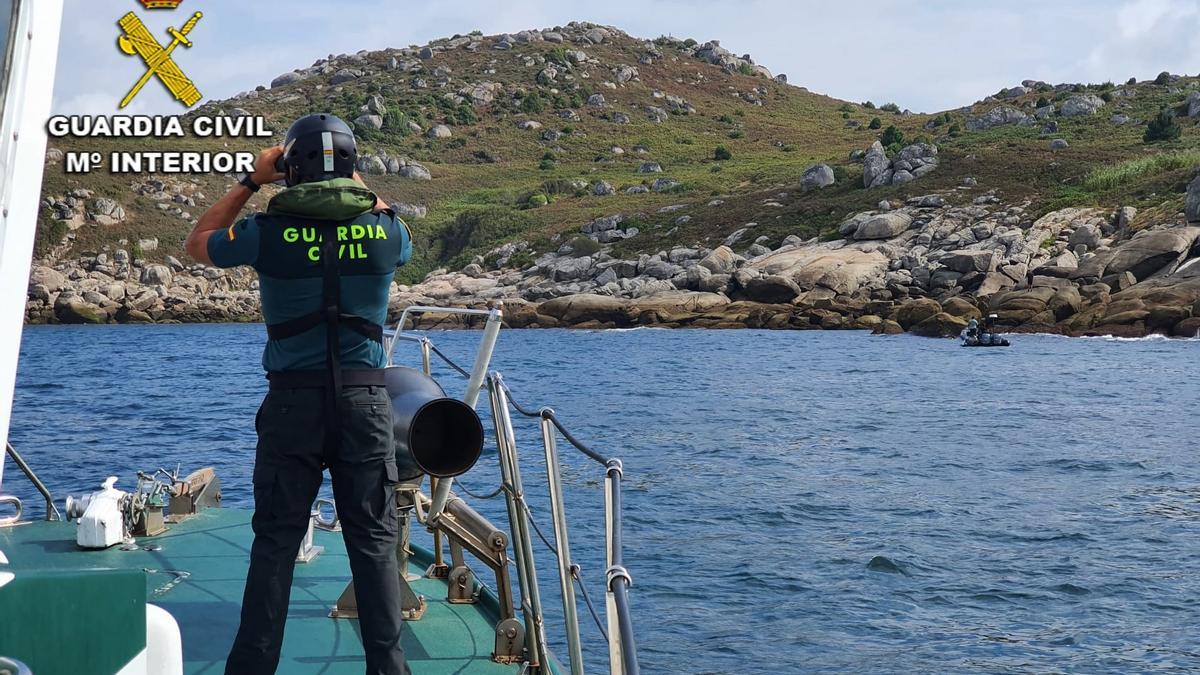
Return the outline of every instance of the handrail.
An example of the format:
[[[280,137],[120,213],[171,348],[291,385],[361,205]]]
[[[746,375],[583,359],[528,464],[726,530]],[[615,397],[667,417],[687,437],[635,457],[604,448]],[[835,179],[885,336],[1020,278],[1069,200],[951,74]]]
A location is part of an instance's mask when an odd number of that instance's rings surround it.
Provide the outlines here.
[[[388,362],[391,366],[394,345],[401,340],[419,343],[424,373],[429,374],[433,354],[470,381],[465,399],[473,407],[480,392],[474,383],[487,384],[495,428],[502,483],[496,494],[505,494],[512,537],[512,562],[516,565],[525,629],[523,636],[530,673],[549,671],[545,630],[533,554],[531,530],[536,532],[556,556],[563,604],[571,675],[583,675],[583,661],[573,583],[578,582],[589,609],[609,647],[610,675],[640,675],[629,598],[632,577],[624,566],[621,491],[623,468],[621,460],[600,454],[574,436],[548,406],[533,412],[512,399],[510,390],[498,372],[487,373],[502,318],[499,309],[483,310],[415,306],[405,309],[393,331],[387,331]],[[571,559],[555,430],[584,456],[605,467],[606,610],[608,629],[604,629],[588,597],[577,566]],[[539,418],[546,457],[551,510],[555,531],[555,541],[552,545],[537,527],[525,499],[509,407],[525,417]],[[488,316],[480,349],[469,372],[436,348],[426,336],[403,333],[403,327],[410,314],[426,312]],[[434,533],[436,553],[440,556],[440,537],[448,524],[442,521],[442,512],[451,496],[452,479],[435,480],[429,504],[417,506],[418,520],[425,523]]]
[[[0,656],[0,673],[11,673],[14,675],[32,675],[32,671],[22,662],[10,657]]]
[[[632,577],[623,565],[622,544],[621,494],[622,463],[619,459],[610,460],[606,473],[606,516],[608,549],[607,590],[609,603],[613,610],[609,615],[609,635],[618,637],[610,640],[610,660],[613,675],[637,675],[639,671],[627,590],[632,584]],[[622,668],[617,668],[619,662]]]
[[[6,527],[20,523],[23,512],[23,505],[18,497],[10,495],[0,495],[0,505],[10,505],[16,510],[13,515],[0,518],[0,527]]]
[[[541,418],[549,420],[559,431],[567,441],[583,454],[600,464],[607,466],[612,460],[591,449],[576,438],[565,428],[552,409],[544,407],[536,411],[530,411],[523,408],[512,398],[511,390],[505,386],[509,401],[518,412],[524,416],[531,418]]]
[[[606,556],[608,567],[606,571],[608,631],[610,658],[610,674],[615,675],[640,675],[627,589],[633,584],[631,576],[624,566],[621,507],[621,482],[623,467],[621,460],[604,456],[580,441],[566,429],[553,410],[547,407],[534,411],[523,408],[512,397],[509,389],[498,376],[493,375],[506,396],[502,398],[523,416],[542,419],[544,443],[547,443],[547,468],[551,476],[551,498],[559,547],[559,566],[560,570],[573,568],[566,546],[565,515],[561,524],[563,530],[559,532],[559,513],[562,508],[560,486],[556,489],[554,476],[559,472],[557,456],[547,424],[553,425],[568,442],[584,455],[605,467]],[[571,617],[575,616],[573,594],[564,593],[564,610]],[[570,630],[568,626],[568,640],[570,643]],[[574,653],[572,667],[574,672]]]
[[[534,672],[542,672],[547,653],[544,624],[533,553],[532,541],[529,530],[528,511],[522,484],[513,429],[503,386],[499,374],[493,372],[488,379],[492,416],[495,425],[502,480],[508,489],[504,490],[513,537],[513,550],[522,598],[523,613],[526,625],[526,646],[529,657],[529,663]]]
[[[390,341],[386,343],[385,347],[390,359],[391,354],[394,349],[395,342],[403,331],[405,323],[411,314],[430,313],[437,313],[468,316],[474,315],[479,316],[486,316],[499,311],[495,309],[452,308],[431,306],[414,305],[405,308],[397,321]]]
[[[48,489],[45,485],[10,443],[6,442],[6,452],[23,472],[28,479],[43,497],[46,503],[46,521],[58,521],[62,520],[61,515],[54,503],[53,497]]]
[[[555,551],[559,562],[558,567],[561,594],[564,610],[565,625],[569,654],[569,663],[572,675],[583,675],[582,647],[571,570],[571,559],[560,466],[552,423],[543,417],[540,422],[547,469],[547,481],[550,497],[555,535]]]

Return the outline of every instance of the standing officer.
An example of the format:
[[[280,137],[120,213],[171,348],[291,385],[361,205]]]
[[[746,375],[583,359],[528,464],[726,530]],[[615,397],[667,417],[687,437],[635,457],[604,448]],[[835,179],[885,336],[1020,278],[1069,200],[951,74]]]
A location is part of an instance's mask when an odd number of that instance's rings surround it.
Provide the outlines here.
[[[252,525],[255,532],[237,636],[227,661],[227,675],[274,673],[278,665],[295,561],[325,466],[329,468],[358,601],[367,675],[409,674],[400,642],[402,622],[396,546],[398,529],[392,489],[396,481],[391,406],[382,377],[387,358],[381,337],[394,270],[411,257],[411,235],[407,227],[363,182],[354,169],[358,155],[352,130],[336,116],[320,114],[301,118],[290,127],[284,145],[262,151],[253,170],[203,214],[187,240],[187,252],[198,261],[224,268],[250,264],[259,274],[262,311],[268,336],[262,361],[271,385],[255,419],[258,440],[253,480],[255,507]],[[233,221],[261,184],[284,179],[288,187],[271,200],[266,211]]]

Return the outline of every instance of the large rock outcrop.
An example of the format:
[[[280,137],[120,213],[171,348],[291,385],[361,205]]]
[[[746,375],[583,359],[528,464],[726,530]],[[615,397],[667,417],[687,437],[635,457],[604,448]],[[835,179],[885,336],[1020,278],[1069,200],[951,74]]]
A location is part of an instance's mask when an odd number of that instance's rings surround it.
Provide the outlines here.
[[[931,144],[919,143],[905,147],[898,152],[894,159],[889,159],[881,143],[876,141],[868,150],[863,158],[864,171],[863,176],[864,187],[870,188],[908,183],[934,170],[938,166],[937,147]]]

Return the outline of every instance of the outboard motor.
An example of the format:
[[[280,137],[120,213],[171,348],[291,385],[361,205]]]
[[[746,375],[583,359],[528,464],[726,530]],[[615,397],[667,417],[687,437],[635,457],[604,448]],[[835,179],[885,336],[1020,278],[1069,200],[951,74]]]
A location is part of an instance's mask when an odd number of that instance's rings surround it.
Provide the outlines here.
[[[417,370],[405,367],[388,367],[385,372],[385,384],[392,402],[396,460],[400,480],[410,480],[425,474],[440,478],[457,476],[469,470],[481,456],[483,444],[483,426],[476,411],[462,401],[448,397],[436,381]]]

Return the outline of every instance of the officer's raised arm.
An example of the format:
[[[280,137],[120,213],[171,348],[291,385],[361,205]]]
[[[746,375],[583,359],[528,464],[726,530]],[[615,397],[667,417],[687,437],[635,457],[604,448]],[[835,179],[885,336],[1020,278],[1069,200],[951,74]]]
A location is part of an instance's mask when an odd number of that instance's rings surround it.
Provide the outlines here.
[[[209,239],[214,232],[230,229],[252,195],[258,191],[261,185],[283,179],[284,175],[276,169],[276,163],[283,153],[283,146],[275,146],[262,151],[256,160],[254,172],[246,176],[204,212],[187,238],[185,245],[186,252],[197,261],[206,265],[214,264],[209,253]]]

